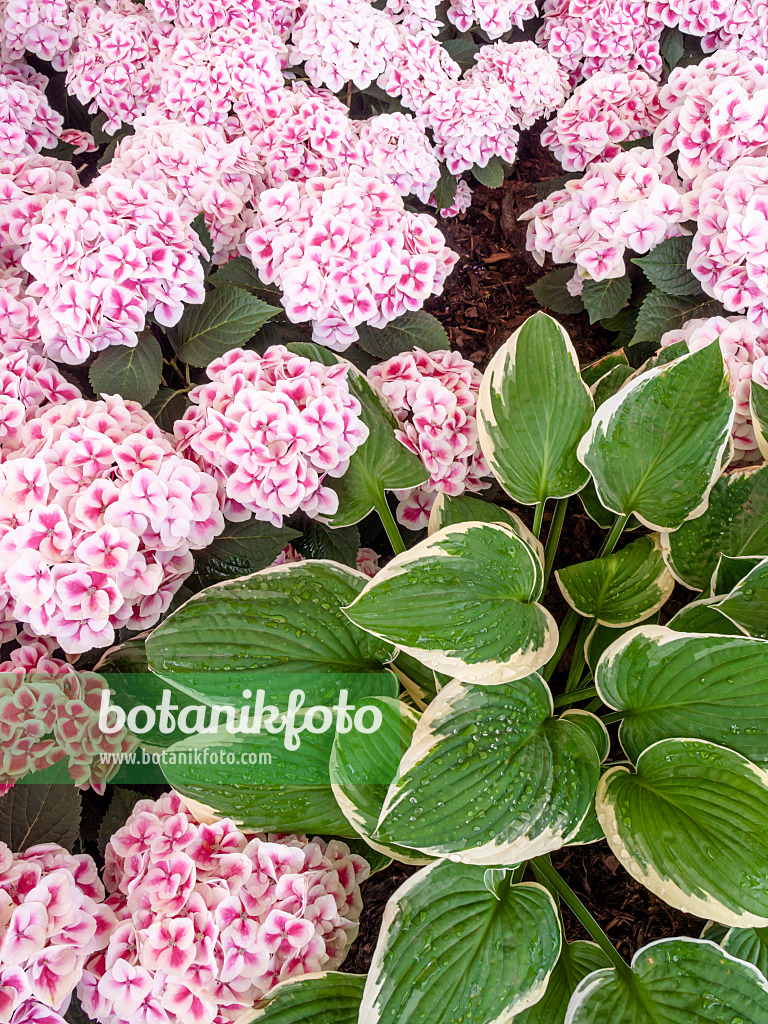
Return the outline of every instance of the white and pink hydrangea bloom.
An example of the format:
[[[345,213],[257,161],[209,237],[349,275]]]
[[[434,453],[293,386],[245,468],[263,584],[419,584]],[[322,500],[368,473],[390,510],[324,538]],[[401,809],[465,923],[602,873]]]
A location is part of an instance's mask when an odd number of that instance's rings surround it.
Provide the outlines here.
[[[476,25],[486,33],[490,39],[497,39],[511,31],[513,27],[522,29],[526,20],[537,17],[538,12],[535,0],[451,0],[447,13],[448,20],[456,26],[461,33],[466,32]]]
[[[430,474],[429,480],[419,488],[395,493],[399,500],[397,516],[400,523],[414,531],[426,526],[432,505],[439,492],[455,497],[467,491],[476,492],[489,486],[490,470],[480,451],[476,417],[477,398],[482,378],[480,372],[457,352],[447,350],[428,352],[416,348],[373,366],[368,372],[368,379],[400,423],[396,436],[408,449],[418,456]]]
[[[368,436],[368,429],[360,418],[360,402],[350,393],[347,377],[349,366],[339,363],[329,366],[292,354],[282,345],[268,347],[263,356],[237,348],[211,363],[207,370],[210,381],[190,392],[191,406],[174,426],[180,452],[195,460],[217,481],[223,514],[233,522],[253,516],[280,526],[284,517],[301,510],[314,517],[333,514],[338,508],[338,495],[324,480],[344,475],[351,457]]]
[[[768,58],[768,0],[677,0],[649,0],[648,6],[652,17],[660,21],[666,26],[679,28],[685,33],[701,37],[703,50],[726,50],[752,56]]]
[[[74,398],[48,406],[23,426],[15,448],[0,468],[0,591],[9,597],[2,613],[6,621],[21,621],[39,636],[51,636],[68,654],[111,645],[118,628],[145,629],[156,622],[194,566],[192,551],[206,547],[223,527],[215,480],[192,462],[177,454],[165,435],[138,405],[115,396],[97,402]]]
[[[23,62],[7,63],[0,60],[0,151],[6,159],[33,154],[44,148],[55,146],[63,127],[63,117],[51,107],[45,95],[48,79]]]
[[[64,377],[50,360],[26,350],[22,350],[0,357],[0,463],[21,446],[24,426],[49,405],[81,398],[79,390]]]
[[[114,912],[103,902],[105,893],[92,858],[83,854],[73,855],[54,843],[33,846],[19,854],[12,853],[4,843],[0,843],[0,1024],[61,1024],[72,994],[81,979],[86,961],[104,949],[115,924]]]
[[[101,1024],[112,1024],[129,1019],[151,1024],[226,1024],[251,1008],[279,981],[339,966],[356,935],[362,903],[359,885],[368,876],[369,864],[340,841],[244,834],[228,818],[210,825],[197,823],[179,795],[169,792],[156,801],[140,800],[125,825],[117,831],[106,848],[105,882],[110,895],[106,904],[117,920],[106,947],[88,960],[77,992],[86,1013]]]

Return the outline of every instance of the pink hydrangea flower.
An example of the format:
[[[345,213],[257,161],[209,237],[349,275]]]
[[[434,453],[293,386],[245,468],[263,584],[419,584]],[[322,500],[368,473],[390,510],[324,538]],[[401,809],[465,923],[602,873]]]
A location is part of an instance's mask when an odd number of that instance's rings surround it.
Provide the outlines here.
[[[398,439],[410,450],[418,455],[430,474],[428,482],[413,490],[397,492],[398,501],[397,518],[404,526],[416,530],[426,525],[432,505],[439,491],[455,497],[467,491],[479,491],[487,487],[490,471],[480,451],[476,418],[476,406],[482,375],[472,364],[453,351],[426,352],[415,347],[413,352],[403,353],[373,367],[367,372],[369,380],[401,425],[397,433]]]
[[[761,385],[768,386],[768,327],[759,327],[743,317],[732,316],[690,320],[681,329],[665,333],[661,339],[661,349],[684,340],[690,352],[697,351],[718,339],[729,373],[730,389],[735,401],[736,412],[732,433],[733,446],[732,465],[763,461],[755,437],[750,408],[750,386],[753,376]]]
[[[652,17],[671,27],[678,27],[685,33],[702,37],[702,45],[705,51],[724,50],[739,52],[749,56],[768,57],[768,0],[688,0],[649,0],[649,9]]]
[[[368,429],[360,418],[360,402],[350,393],[347,381],[348,366],[340,363],[329,366],[292,354],[282,345],[271,346],[263,355],[235,348],[209,365],[207,372],[211,382],[197,387],[189,394],[193,404],[174,426],[180,450],[196,460],[217,480],[223,512],[231,520],[245,520],[253,513],[256,518],[281,526],[283,517],[301,509],[311,516],[334,514],[338,505],[338,495],[324,483],[325,476],[340,477],[345,473],[350,457],[368,436]]]
[[[23,350],[0,358],[0,463],[20,447],[24,425],[35,417],[39,410],[49,404],[73,400],[81,397],[78,388],[65,379],[52,362],[41,356]]]
[[[197,823],[179,795],[170,792],[157,801],[139,800],[125,825],[116,832],[106,850],[105,882],[111,895],[106,902],[118,921],[106,949],[89,958],[78,991],[84,1010],[100,1024],[112,1024],[129,1019],[151,1024],[226,1024],[254,1006],[278,981],[339,966],[356,934],[362,904],[359,885],[368,876],[368,864],[339,841],[308,840],[303,836],[245,835],[228,818],[210,825]]]
[[[32,3],[28,0],[0,0],[0,60],[5,61],[21,61],[27,51],[51,63],[56,70],[60,71],[65,69],[77,40],[82,23],[77,15],[78,9],[83,19],[95,5],[89,0],[49,0],[45,3]]]
[[[92,859],[86,855],[72,855],[55,843],[33,846],[19,854],[13,854],[4,843],[0,843],[0,1023],[5,1024],[59,1024],[88,959],[105,948],[116,919],[112,911],[103,901],[105,894]]]
[[[44,92],[48,79],[24,63],[7,64],[0,61],[0,151],[6,159],[36,153],[45,148],[55,146],[63,126],[63,118],[49,105]]]
[[[99,401],[72,399],[48,406],[22,427],[17,447],[0,467],[0,592],[9,596],[2,615],[27,624],[36,635],[53,637],[67,653],[77,653],[111,644],[117,628],[146,629],[156,622],[194,566],[191,551],[206,547],[223,527],[214,479],[192,462],[178,455],[164,434],[138,405],[115,396]]]
[[[380,568],[379,563],[380,555],[372,549],[367,547],[361,547],[358,551],[356,558],[356,568],[367,576],[372,577],[376,575]]]
[[[476,24],[492,39],[496,39],[510,32],[515,27],[522,30],[524,21],[536,17],[538,12],[535,0],[451,0],[447,13],[448,19],[462,32],[467,32]]]

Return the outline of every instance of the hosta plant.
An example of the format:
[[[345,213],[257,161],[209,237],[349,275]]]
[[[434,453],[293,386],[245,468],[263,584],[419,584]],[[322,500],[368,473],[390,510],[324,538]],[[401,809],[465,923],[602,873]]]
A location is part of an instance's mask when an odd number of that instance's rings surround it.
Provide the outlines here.
[[[406,550],[390,514],[387,525],[396,555],[372,579],[332,559],[286,563],[203,590],[165,619],[145,641],[105,659],[117,701],[129,706],[135,666],[147,667],[152,685],[213,704],[263,685],[271,697],[302,679],[309,703],[333,705],[343,690],[379,710],[376,738],[354,730],[307,734],[293,751],[279,734],[194,736],[154,732],[144,740],[166,751],[165,777],[198,816],[233,818],[244,831],[335,835],[362,842],[374,867],[391,858],[418,868],[389,900],[368,977],[329,972],[280,981],[250,1018],[266,1022],[490,1024],[516,1019],[525,1024],[768,1024],[765,937],[768,921],[768,467],[725,471],[731,459],[735,405],[718,341],[690,352],[673,348],[634,371],[620,352],[582,369],[565,330],[541,313],[517,330],[490,362],[478,396],[477,419],[481,452],[504,492],[495,500],[438,494],[425,535]],[[628,873],[669,905],[702,918],[703,937],[656,940],[625,961],[549,860],[562,846],[606,842]],[[363,518],[393,484],[397,461],[381,423],[357,453],[339,484],[341,527]],[[597,556],[552,572],[559,538],[583,508],[607,533]],[[566,942],[561,906],[569,906],[591,939]],[[187,756],[203,747],[234,755],[200,771]],[[242,752],[272,751],[281,767],[242,764]],[[665,606],[677,582],[692,600],[670,615]],[[558,624],[546,602],[559,591],[569,608]],[[533,508],[532,529],[508,506]],[[754,393],[758,435],[762,394]]]

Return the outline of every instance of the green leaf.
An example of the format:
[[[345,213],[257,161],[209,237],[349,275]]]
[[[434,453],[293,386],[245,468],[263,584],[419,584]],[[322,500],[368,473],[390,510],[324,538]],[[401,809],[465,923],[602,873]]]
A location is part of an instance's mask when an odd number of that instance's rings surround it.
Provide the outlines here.
[[[718,479],[710,493],[708,506],[704,514],[683,524],[676,532],[662,535],[662,546],[669,566],[674,576],[688,588],[708,592],[713,574],[721,555],[738,556],[768,556],[768,467],[736,469]]]
[[[248,1017],[248,1024],[350,1024],[357,1024],[359,1008],[366,976],[335,972],[327,972],[294,977],[275,986]]]
[[[620,742],[628,757],[635,763],[645,749],[660,740],[682,736],[696,738],[728,746],[756,763],[768,765],[768,644],[745,636],[685,635],[659,625],[643,625],[625,634],[604,653],[596,667],[595,681],[599,696],[611,708],[626,712],[619,731]]]
[[[659,50],[670,71],[677,67],[683,56],[685,51],[685,38],[678,28],[665,27],[662,31],[659,42]]]
[[[735,751],[700,739],[667,739],[656,743],[641,754],[634,774],[622,766],[608,770],[599,783],[596,800],[597,813],[610,847],[631,876],[676,909],[735,927],[765,927],[768,923],[768,774]]]
[[[173,433],[174,423],[182,418],[189,404],[188,397],[188,389],[174,390],[167,387],[160,387],[154,398],[146,406],[146,410],[153,418],[158,426],[169,433]]]
[[[578,829],[589,810],[599,777],[599,757],[592,738],[569,717],[553,719],[551,693],[541,677],[535,674],[503,685],[481,686],[454,681],[444,687],[422,715],[387,797],[375,837],[378,841],[393,842],[430,855],[477,865],[512,865],[560,848]]]
[[[438,213],[443,209],[449,209],[454,202],[456,196],[458,185],[458,180],[448,169],[444,163],[440,165],[440,177],[435,189],[435,202]]]
[[[633,514],[651,530],[675,530],[687,520],[702,514],[706,508],[709,494],[729,456],[730,432],[735,406],[729,390],[728,374],[717,342],[667,365],[640,374],[597,410],[590,429],[579,445],[577,456],[594,478],[600,503],[617,514]]]
[[[690,351],[685,340],[681,340],[659,349],[657,353],[644,362],[640,369],[643,372],[650,370],[658,366],[666,365],[685,355]]]
[[[721,947],[730,955],[753,965],[762,973],[764,977],[768,974],[768,932],[763,929],[747,929],[731,928],[720,942]]]
[[[601,503],[595,487],[594,481],[590,478],[586,485],[578,493],[578,497],[587,515],[603,529],[608,531],[613,525],[616,517],[615,513],[605,508]],[[625,531],[637,529],[640,525],[633,515],[625,526]]]
[[[542,544],[516,514],[493,503],[464,494],[456,497],[451,497],[440,491],[433,504],[429,519],[428,532],[429,536],[446,527],[466,523],[499,523],[512,528],[519,538],[524,541],[539,559],[543,568],[544,562],[544,549]]]
[[[356,569],[357,554],[360,546],[360,536],[356,525],[339,529],[331,529],[316,520],[308,520],[304,526],[303,533],[296,542],[296,547],[306,559],[327,559]]]
[[[768,639],[768,557],[757,564],[733,589],[728,595],[716,604],[718,610],[750,636],[760,638],[764,640]]]
[[[509,525],[484,523],[464,523],[442,529],[389,562],[345,610],[352,621],[364,629],[391,642],[429,667],[470,682],[498,683],[523,676],[549,661],[557,644],[557,629],[551,614],[538,603],[543,581],[541,561]]]
[[[683,299],[695,296],[700,298],[702,294],[701,284],[688,269],[688,262],[693,236],[667,238],[659,244],[646,256],[633,259],[632,263],[639,265],[653,285],[668,295]]]
[[[209,230],[205,220],[205,215],[202,211],[192,220],[191,228],[198,236],[206,251],[209,265],[213,255],[213,245]]]
[[[384,407],[365,377],[351,369],[348,379],[350,390],[360,402],[362,407],[361,417],[369,430],[369,436],[351,457],[349,466],[343,477],[336,479],[326,478],[326,484],[334,489],[339,497],[339,511],[327,519],[333,529],[356,524],[370,513],[385,491],[414,488],[426,482],[430,475],[416,455],[410,451],[396,438],[395,431],[400,427],[394,416]]]
[[[143,795],[120,786],[112,785],[108,788],[111,796],[108,808],[99,826],[98,837],[98,845],[100,853],[104,856],[104,852],[113,835],[125,824],[132,813],[135,805]]]
[[[407,312],[380,329],[376,329],[363,324],[358,327],[358,343],[362,349],[377,358],[383,360],[418,347],[425,351],[446,350],[450,348],[450,342],[445,329],[437,318],[422,310],[412,312]]]
[[[484,375],[478,401],[477,420],[482,451],[497,479],[512,497],[526,504],[534,504],[551,497],[565,497],[579,491],[589,478],[576,456],[577,446],[589,425],[594,407],[590,394],[580,375],[577,355],[566,332],[559,323],[541,312],[528,319],[496,353]]]
[[[514,1018],[515,1024],[564,1024],[569,1001],[573,992],[581,980],[590,973],[610,966],[610,961],[596,943],[582,940],[571,942],[564,942],[555,968],[550,978],[543,998],[537,1003]]]
[[[475,59],[480,47],[473,42],[471,38],[463,37],[447,40],[441,43],[442,47],[447,51],[449,55],[460,67],[463,73],[475,67]]]
[[[369,737],[353,729],[348,733],[336,732],[330,760],[330,777],[334,795],[344,815],[352,827],[374,849],[400,862],[424,864],[430,859],[393,844],[384,844],[373,837],[390,784],[395,777],[401,759],[411,740],[418,718],[412,711],[399,700],[382,697],[369,699],[366,704],[379,709],[382,715],[382,726],[377,730],[375,745]]]
[[[178,357],[184,362],[196,367],[204,367],[224,353],[248,342],[268,320],[280,311],[277,307],[271,306],[240,288],[229,285],[222,285],[207,294],[203,304],[187,306],[181,319],[170,333],[176,347]]]
[[[411,876],[390,898],[362,999],[359,1024],[403,1024],[422,1021],[426,1024],[488,1024],[493,1021],[506,1021],[541,998],[561,949],[560,925],[552,896],[536,883],[511,884],[503,881],[496,896],[485,887],[483,869],[439,861]]]
[[[584,305],[580,296],[572,296],[567,289],[567,283],[573,278],[574,270],[572,264],[565,267],[559,267],[543,276],[532,285],[527,286],[541,306],[559,314],[575,314],[583,312]]]
[[[591,388],[612,369],[618,366],[628,367],[629,363],[626,354],[623,349],[618,349],[581,368],[581,376],[587,386]]]
[[[485,166],[481,167],[475,163],[471,169],[473,176],[477,182],[486,187],[492,189],[500,188],[504,182],[504,165],[500,158],[493,155]]]
[[[730,593],[763,559],[759,556],[737,556],[721,555],[713,575],[710,587],[711,596],[719,595],[721,597]]]
[[[705,296],[698,295],[687,297],[672,296],[657,288],[648,294],[642,302],[634,336],[630,345],[651,344],[657,346],[666,332],[680,329],[688,320],[696,318],[708,318],[727,314],[722,305],[715,300]]]
[[[616,553],[558,570],[555,575],[560,589],[568,604],[582,616],[593,618],[607,626],[629,626],[644,620],[664,604],[674,589],[675,581],[664,562],[658,537],[645,535]]]
[[[584,649],[585,659],[590,670],[594,673],[596,664],[603,653],[631,627],[611,627],[596,623],[589,633],[585,640]],[[639,624],[657,624],[660,617],[657,611]]]
[[[126,400],[136,401],[146,406],[156,395],[161,384],[163,359],[160,344],[149,331],[141,331],[136,346],[113,345],[100,352],[89,369],[89,379],[96,395],[120,395]]]
[[[601,970],[586,976],[575,991],[568,1008],[567,1024],[726,1024],[766,1024],[768,1020],[768,987],[765,980],[755,968],[729,956],[713,942],[683,938],[657,940],[645,946],[634,955],[631,971]]]
[[[691,603],[680,610],[669,620],[668,627],[678,632],[697,633],[710,633],[739,636],[743,635],[741,630],[721,613],[712,603],[720,598],[706,598]]]
[[[218,288],[225,285],[247,290],[252,294],[271,304],[276,304],[280,302],[282,293],[275,284],[265,284],[260,278],[256,269],[249,258],[242,256],[238,256],[217,267],[209,282],[214,287]]]
[[[593,387],[592,394],[597,409],[618,392],[635,372],[632,367],[619,365],[609,370]]]
[[[768,459],[768,389],[752,379],[750,383],[750,413],[758,447],[763,459]]]
[[[16,783],[0,800],[0,841],[5,843],[13,853],[20,853],[36,845],[55,842],[72,852],[79,834],[81,807],[80,793],[71,785],[53,785]]]
[[[581,297],[592,324],[600,320],[613,317],[628,304],[633,289],[628,275],[620,278],[612,278],[602,281],[585,280]]]
[[[227,522],[222,533],[218,535],[208,547],[195,554],[195,569],[202,582],[206,586],[267,568],[288,544],[301,536],[299,531],[286,527],[276,527],[269,523],[251,518],[243,522]]]

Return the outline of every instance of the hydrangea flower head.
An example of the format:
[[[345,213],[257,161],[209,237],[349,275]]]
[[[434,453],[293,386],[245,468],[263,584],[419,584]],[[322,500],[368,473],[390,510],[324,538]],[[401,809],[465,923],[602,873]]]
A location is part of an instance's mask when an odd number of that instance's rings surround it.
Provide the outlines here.
[[[81,398],[78,388],[66,380],[50,360],[26,350],[21,351],[0,358],[0,463],[21,446],[24,426],[38,414],[39,410],[49,404]]]
[[[45,76],[37,73],[26,63],[6,64],[0,61],[0,150],[5,158],[36,153],[44,148],[55,146],[63,126],[63,117],[52,109],[45,96],[45,88],[48,81]]]
[[[538,16],[535,0],[451,0],[447,13],[448,19],[462,32],[467,32],[476,24],[492,39],[496,39],[510,32],[515,27],[522,30],[524,21]]]
[[[666,26],[679,28],[687,34],[702,37],[702,46],[705,51],[725,50],[768,59],[768,0],[673,0],[649,0],[649,9],[652,17],[659,20]]]

